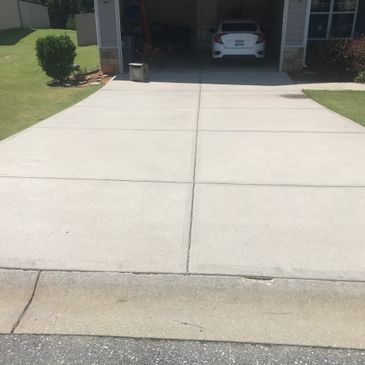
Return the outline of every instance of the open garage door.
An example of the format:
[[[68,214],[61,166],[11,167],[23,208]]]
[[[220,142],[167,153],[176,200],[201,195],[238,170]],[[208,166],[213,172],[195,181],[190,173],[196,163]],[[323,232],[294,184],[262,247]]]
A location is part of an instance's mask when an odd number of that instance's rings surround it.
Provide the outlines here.
[[[223,19],[251,19],[257,21],[264,32],[267,40],[267,50],[264,64],[271,64],[273,69],[278,69],[281,49],[284,5],[285,0],[173,0],[145,0],[153,44],[160,52],[161,57],[178,56],[185,56],[199,52],[205,53],[204,61],[211,61],[212,29],[216,28]],[[133,42],[125,42],[133,44],[135,49],[142,49],[143,40],[137,37],[143,37],[141,30],[142,24],[138,23],[138,9],[139,0],[121,0],[124,5],[122,24],[121,28],[127,30],[133,38]],[[134,4],[135,10],[131,11],[125,4]],[[241,66],[244,67],[244,61]]]
[[[229,19],[249,19],[257,21],[266,36],[267,42],[267,49],[266,56],[269,62],[273,63],[279,67],[280,54],[281,50],[282,30],[283,26],[284,0],[198,0],[197,23],[198,34],[197,41],[197,49],[209,49],[211,46],[211,36],[210,29],[215,28],[222,20]]]

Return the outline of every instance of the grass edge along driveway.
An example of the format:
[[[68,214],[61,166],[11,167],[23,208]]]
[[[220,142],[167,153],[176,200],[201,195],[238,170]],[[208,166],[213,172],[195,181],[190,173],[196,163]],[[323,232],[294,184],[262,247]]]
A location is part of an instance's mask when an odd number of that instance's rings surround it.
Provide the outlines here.
[[[340,91],[318,90],[304,90],[305,94],[317,102],[331,110],[340,114],[356,122],[365,127],[365,91],[352,91],[348,90]]]
[[[44,73],[38,64],[35,52],[35,43],[38,38],[51,34],[57,35],[66,33],[76,42],[76,32],[71,30],[49,29],[32,30],[28,29],[14,29],[0,32],[0,140],[12,135],[78,102],[98,90],[101,86],[78,87],[51,87],[46,84],[51,80]],[[97,46],[77,47],[77,56],[75,62],[90,70],[99,69],[99,63]]]

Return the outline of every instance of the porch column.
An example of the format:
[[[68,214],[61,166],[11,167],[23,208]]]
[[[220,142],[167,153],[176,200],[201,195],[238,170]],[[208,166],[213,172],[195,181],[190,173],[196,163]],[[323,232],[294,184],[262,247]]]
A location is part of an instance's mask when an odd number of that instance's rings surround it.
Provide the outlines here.
[[[120,25],[119,0],[95,0],[95,11],[97,31],[98,44],[100,55],[100,61],[102,72],[110,74],[115,74],[123,72],[123,60],[121,36]]]
[[[284,35],[281,59],[281,67],[282,71],[291,72],[295,72],[302,71],[304,66],[307,41],[308,28],[310,13],[310,8],[311,0],[287,0],[287,6],[284,18]]]

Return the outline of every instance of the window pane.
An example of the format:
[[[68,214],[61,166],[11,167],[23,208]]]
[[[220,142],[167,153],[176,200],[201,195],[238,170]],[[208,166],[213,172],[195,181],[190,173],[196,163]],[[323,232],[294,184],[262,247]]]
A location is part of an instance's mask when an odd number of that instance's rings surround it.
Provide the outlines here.
[[[356,9],[357,0],[334,0],[334,10],[335,12],[339,11],[340,12],[351,11],[355,11]]]
[[[329,12],[331,0],[312,0],[311,8],[311,12]]]
[[[223,23],[222,26],[222,31],[225,32],[255,32],[258,30],[257,27],[256,23],[248,22],[239,22],[235,23]]]
[[[308,37],[311,38],[325,38],[327,35],[328,17],[330,16],[327,14],[312,14],[310,17],[309,32]]]
[[[351,37],[352,33],[352,29],[354,20],[354,14],[333,14],[332,20],[331,31],[330,33],[331,37],[340,38],[346,38]]]

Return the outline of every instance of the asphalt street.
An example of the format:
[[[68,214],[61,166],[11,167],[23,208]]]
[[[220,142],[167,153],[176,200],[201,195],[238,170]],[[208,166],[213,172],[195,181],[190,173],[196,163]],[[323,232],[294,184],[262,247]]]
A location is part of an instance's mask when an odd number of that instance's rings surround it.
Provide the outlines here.
[[[182,364],[197,365],[205,364],[212,365],[229,365],[233,364],[256,365],[365,365],[365,351],[355,350],[317,348],[307,347],[246,344],[232,343],[185,341],[175,341],[119,338],[113,337],[65,336],[11,335],[2,335],[0,339],[0,364],[25,365],[91,364],[156,365],[178,365]]]

